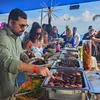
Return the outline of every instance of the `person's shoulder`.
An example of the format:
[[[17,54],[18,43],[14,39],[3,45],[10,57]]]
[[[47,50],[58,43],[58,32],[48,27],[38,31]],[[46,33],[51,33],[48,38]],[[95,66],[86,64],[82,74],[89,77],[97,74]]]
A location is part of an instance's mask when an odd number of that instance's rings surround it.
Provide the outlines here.
[[[0,29],[0,35],[7,35],[7,33],[5,29]]]
[[[1,39],[5,39],[5,41],[8,36],[7,33],[5,29],[0,29],[0,37]]]
[[[88,32],[83,35],[88,35],[90,33]]]

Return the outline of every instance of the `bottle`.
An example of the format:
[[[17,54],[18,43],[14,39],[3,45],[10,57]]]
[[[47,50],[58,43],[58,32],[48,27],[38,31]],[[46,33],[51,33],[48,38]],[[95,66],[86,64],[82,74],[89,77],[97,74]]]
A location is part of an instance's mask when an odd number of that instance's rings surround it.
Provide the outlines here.
[[[83,45],[82,43],[83,47],[83,66],[85,70],[90,70],[91,68],[91,40],[83,40]]]
[[[60,50],[60,46],[59,42],[57,42],[56,47],[56,52],[59,52]]]

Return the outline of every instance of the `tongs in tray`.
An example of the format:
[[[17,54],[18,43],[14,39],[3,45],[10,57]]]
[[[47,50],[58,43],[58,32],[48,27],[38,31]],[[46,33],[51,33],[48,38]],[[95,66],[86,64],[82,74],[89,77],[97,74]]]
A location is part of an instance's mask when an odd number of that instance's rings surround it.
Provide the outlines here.
[[[33,74],[31,75],[27,75],[32,79],[39,79],[43,80],[45,77],[41,75],[38,75],[34,74],[36,75]]]
[[[18,96],[20,96],[25,95],[30,93],[34,91],[35,90],[31,90],[23,93],[15,93],[16,98]]]

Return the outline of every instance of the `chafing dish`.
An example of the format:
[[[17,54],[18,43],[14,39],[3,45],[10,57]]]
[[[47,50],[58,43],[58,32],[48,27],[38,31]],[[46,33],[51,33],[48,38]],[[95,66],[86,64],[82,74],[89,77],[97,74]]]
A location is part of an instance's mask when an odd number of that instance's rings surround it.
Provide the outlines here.
[[[86,80],[85,73],[83,71],[71,70],[70,69],[51,69],[50,71],[51,71],[51,72],[53,75],[57,73],[60,74],[58,76],[61,75],[60,77],[62,77],[62,80],[64,80],[64,81],[62,81],[62,84],[63,82],[65,83],[63,85],[60,85],[58,84],[58,85],[54,85],[54,86],[49,85],[49,83],[51,81],[51,77],[49,77],[44,80],[42,84],[42,87],[44,87],[44,88],[52,88],[52,89],[57,89],[57,90],[81,90],[81,91],[87,91],[88,90],[88,82],[87,82],[87,79]],[[76,75],[76,73],[80,73],[80,78],[79,78],[81,82],[79,82],[82,86],[77,87],[77,86],[73,86],[75,82],[75,85],[76,85],[76,82],[78,79],[77,78],[74,78],[77,77],[75,76]],[[70,85],[67,85],[67,83],[74,81],[73,83],[70,83]],[[69,82],[67,82],[67,80],[71,80]],[[63,75],[66,74],[66,77]],[[66,79],[66,77],[67,77],[68,79]],[[69,75],[69,77],[67,77]],[[69,77],[71,78],[69,79]],[[81,82],[83,83],[81,84]],[[66,82],[65,79],[66,79]],[[65,79],[64,78],[65,77]],[[74,77],[75,76],[75,77]],[[74,80],[75,80],[75,81]],[[58,81],[59,82],[59,81]],[[65,85],[66,84],[66,85]]]
[[[79,59],[75,59],[65,58],[66,59],[61,59],[56,61],[53,65],[52,68],[70,68],[74,70],[80,69],[84,69],[83,68],[81,61]]]
[[[88,82],[86,78],[86,76],[84,72],[83,71],[79,71],[67,69],[52,69],[50,70],[52,74],[58,73],[59,72],[70,73],[71,74],[76,73],[80,73],[82,78],[82,82],[83,86],[79,88],[71,87],[57,86],[52,86],[48,85],[49,82],[51,78],[49,77],[44,79],[43,84],[42,82],[42,87],[45,88],[50,99],[65,100],[88,100],[88,98],[87,93],[89,89]],[[73,79],[73,78],[74,77],[70,78]]]
[[[78,49],[76,48],[70,48],[66,47],[62,49],[64,50],[73,51],[77,51],[78,53]]]
[[[66,51],[62,52],[59,58],[74,58],[78,59],[79,57],[79,56],[78,52],[71,52],[69,51],[65,53],[65,52]]]
[[[78,53],[78,50],[70,49],[65,50],[67,49],[63,49],[62,52],[63,53],[71,52],[76,53]]]

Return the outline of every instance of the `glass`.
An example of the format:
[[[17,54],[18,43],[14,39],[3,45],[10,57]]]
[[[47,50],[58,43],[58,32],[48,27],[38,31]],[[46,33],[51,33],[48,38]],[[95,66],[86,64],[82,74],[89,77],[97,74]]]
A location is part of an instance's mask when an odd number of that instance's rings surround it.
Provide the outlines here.
[[[26,24],[18,24],[18,23],[16,24],[20,26],[20,28],[26,28],[30,25]],[[16,21],[12,21],[15,23],[16,23]]]
[[[83,48],[83,66],[85,70],[90,70],[91,68],[91,40],[83,40],[82,46]]]
[[[19,24],[20,28],[27,28],[29,25],[28,24],[24,25],[25,24]]]

